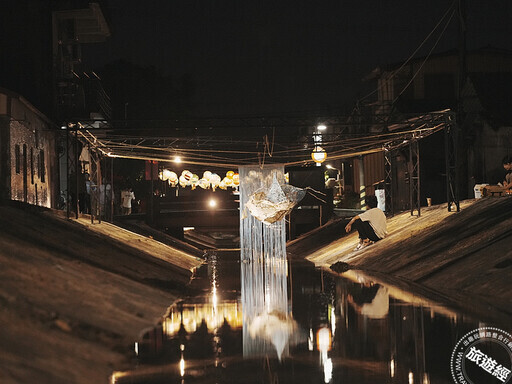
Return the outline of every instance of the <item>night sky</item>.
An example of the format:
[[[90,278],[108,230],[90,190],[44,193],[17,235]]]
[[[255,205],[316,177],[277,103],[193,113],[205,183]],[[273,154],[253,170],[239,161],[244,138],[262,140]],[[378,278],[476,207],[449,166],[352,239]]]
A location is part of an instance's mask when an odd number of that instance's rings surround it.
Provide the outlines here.
[[[421,44],[447,11],[452,2],[445,0],[412,1],[408,0],[378,1],[319,1],[285,0],[263,1],[233,0],[154,0],[146,1],[108,0],[108,9],[112,35],[108,42],[84,48],[84,57],[94,69],[118,59],[123,59],[142,66],[153,66],[161,73],[178,82],[183,75],[189,76],[194,84],[194,110],[200,114],[220,115],[337,113],[351,108],[357,99],[367,94],[372,84],[363,83],[361,79],[376,67],[407,60]],[[499,48],[512,50],[512,0],[467,0],[467,48],[472,49],[490,45]],[[458,21],[455,13],[433,52],[440,52],[458,47]],[[425,56],[431,50],[445,25],[445,20],[415,56]]]

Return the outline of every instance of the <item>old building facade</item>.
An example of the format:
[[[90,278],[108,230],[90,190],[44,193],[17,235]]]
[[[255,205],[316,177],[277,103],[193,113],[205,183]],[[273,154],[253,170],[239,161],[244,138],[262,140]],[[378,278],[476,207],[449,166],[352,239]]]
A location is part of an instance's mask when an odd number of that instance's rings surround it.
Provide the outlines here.
[[[473,185],[480,183],[495,184],[500,181],[503,172],[501,161],[504,156],[511,155],[512,141],[512,114],[510,106],[510,89],[512,85],[512,52],[490,47],[483,48],[466,52],[463,59],[460,51],[454,50],[377,68],[367,76],[365,80],[376,81],[377,98],[370,103],[371,113],[384,120],[407,114],[417,114],[448,109],[457,114],[457,123],[459,135],[458,148],[459,152],[461,199],[473,197]],[[445,143],[442,135],[437,135],[421,142],[422,174],[422,184],[426,193],[436,196],[436,202],[442,201],[446,195],[445,174]]]
[[[56,207],[58,203],[59,192],[57,140],[58,130],[46,117],[22,97],[4,89],[0,89],[0,150],[2,158],[0,169],[2,198],[25,202],[30,204],[48,207]]]

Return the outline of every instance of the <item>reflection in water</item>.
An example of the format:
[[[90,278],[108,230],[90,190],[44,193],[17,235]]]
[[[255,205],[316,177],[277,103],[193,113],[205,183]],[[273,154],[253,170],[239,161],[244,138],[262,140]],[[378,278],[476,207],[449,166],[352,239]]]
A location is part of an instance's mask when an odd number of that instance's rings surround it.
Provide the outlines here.
[[[320,353],[320,362],[323,367],[324,371],[324,382],[329,383],[332,378],[332,360],[328,357],[328,353],[331,349],[332,345],[332,335],[331,330],[327,327],[321,327],[317,332],[317,341],[318,349]]]
[[[185,374],[185,361],[182,353],[180,360],[179,367],[180,365],[180,375],[182,378]]]
[[[188,298],[173,305],[163,323],[160,343],[156,342],[159,334],[153,331],[150,337],[142,337],[138,342],[141,363],[160,344],[158,358],[153,352],[149,361],[130,372],[118,372],[112,375],[112,383],[194,383],[268,383],[275,382],[312,383],[375,383],[408,384],[452,383],[449,366],[452,351],[459,338],[470,330],[486,325],[484,321],[439,305],[423,297],[353,271],[342,275],[316,269],[306,263],[292,263],[293,284],[289,284],[290,304],[293,318],[277,311],[264,313],[251,319],[249,330],[251,337],[275,341],[267,356],[247,358],[243,353],[243,345],[247,339],[243,337],[242,309],[240,292],[225,289],[222,271],[239,265],[221,253],[209,267],[209,278],[205,285],[206,295]],[[286,341],[290,338],[296,341],[286,345]],[[159,363],[158,369],[152,368],[155,362]],[[296,335],[307,336],[297,340]]]
[[[181,302],[177,305],[175,305],[170,308],[166,317],[163,321],[163,326],[164,332],[167,336],[171,337],[177,334],[182,329],[188,333],[195,333],[204,320],[209,332],[214,332],[217,327],[221,325],[226,321],[232,329],[238,329],[242,327],[242,314],[241,305],[238,300],[225,300],[215,304],[208,301],[209,297],[198,297],[196,302]]]
[[[288,306],[287,266],[286,251],[286,234],[285,221],[281,219],[270,224],[265,224],[252,215],[245,215],[242,210],[240,225],[241,295],[243,315],[243,353],[245,357],[264,355],[276,352],[279,359],[288,351],[284,349],[294,329]],[[261,191],[271,191],[276,185],[284,183],[284,165],[262,166],[244,166],[239,168],[240,182],[240,207],[245,207],[250,200],[252,195]],[[274,197],[279,200],[278,188]],[[276,203],[273,199],[273,195],[267,198]]]
[[[280,361],[285,347],[289,344],[294,344],[298,342],[299,330],[297,324],[290,316],[277,312],[272,312],[259,315],[252,319],[248,327],[249,335],[253,341],[260,338],[269,342],[274,346],[278,358]],[[244,338],[244,343],[247,341]]]
[[[388,315],[389,309],[389,296],[387,288],[369,283],[361,285],[360,291],[347,295],[348,302],[353,305],[360,314],[369,318],[380,319],[384,318]]]

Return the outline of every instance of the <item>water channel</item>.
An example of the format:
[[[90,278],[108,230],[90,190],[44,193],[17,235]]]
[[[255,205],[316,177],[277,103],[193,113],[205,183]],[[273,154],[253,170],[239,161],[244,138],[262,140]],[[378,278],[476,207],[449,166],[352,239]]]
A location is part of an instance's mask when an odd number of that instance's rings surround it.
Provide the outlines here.
[[[413,291],[404,289],[356,271],[348,271],[342,274],[316,268],[306,261],[289,261],[285,270],[288,286],[288,313],[269,312],[258,318],[250,318],[251,329],[245,329],[241,295],[240,251],[211,251],[189,286],[191,294],[171,306],[164,320],[155,329],[147,330],[135,344],[137,362],[132,370],[112,374],[112,383],[307,383],[405,383],[409,384],[452,383],[451,362],[452,353],[457,343],[466,333],[484,326],[504,326],[487,322],[482,317],[460,312]],[[474,373],[475,383],[504,383],[498,378],[483,371]]]

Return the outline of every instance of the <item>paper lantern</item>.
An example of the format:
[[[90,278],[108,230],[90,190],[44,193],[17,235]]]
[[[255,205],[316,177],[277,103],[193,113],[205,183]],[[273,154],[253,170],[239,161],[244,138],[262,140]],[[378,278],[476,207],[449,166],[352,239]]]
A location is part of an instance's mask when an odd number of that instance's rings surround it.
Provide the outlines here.
[[[191,189],[194,190],[197,186],[199,182],[199,178],[197,174],[193,174],[190,180]]]
[[[237,173],[236,172],[233,176],[233,182],[234,186],[239,186],[239,174]]]
[[[188,183],[189,183],[191,179],[193,174],[188,170],[184,170],[182,173],[182,175],[186,181],[188,185]]]
[[[233,185],[233,179],[228,177],[225,177],[223,180],[223,181],[227,188],[228,187],[232,187]]]
[[[210,177],[210,181],[213,191],[215,191],[216,187],[220,185],[221,180],[220,176],[218,174],[212,173]]]
[[[162,181],[167,181],[172,174],[171,170],[165,169],[160,172],[159,176]]]
[[[207,179],[203,178],[201,178],[198,183],[199,187],[201,187],[203,189],[208,189],[210,187],[210,183]]]
[[[176,173],[171,171],[169,171],[168,179],[168,183],[173,187],[175,187],[177,185],[178,181],[178,177]]]
[[[327,153],[326,152],[322,147],[318,146],[316,146],[311,154],[312,159],[317,163],[321,163],[325,161],[327,157]]]

